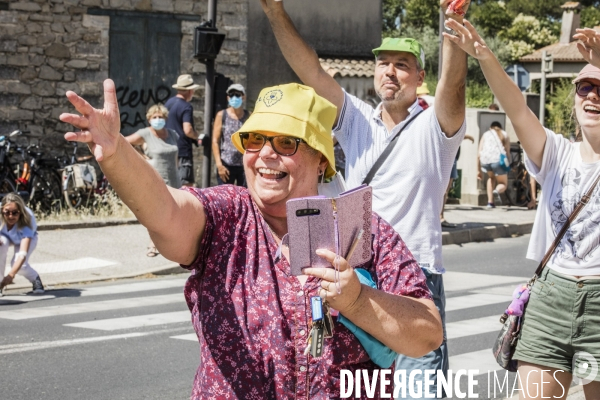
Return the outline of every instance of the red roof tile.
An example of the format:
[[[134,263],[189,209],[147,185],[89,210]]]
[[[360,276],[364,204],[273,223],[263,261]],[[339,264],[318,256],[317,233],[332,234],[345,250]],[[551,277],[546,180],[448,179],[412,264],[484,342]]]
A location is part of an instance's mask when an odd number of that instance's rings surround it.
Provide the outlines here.
[[[322,67],[330,76],[334,77],[338,74],[343,77],[373,77],[375,64],[373,60],[340,59],[324,59],[320,58],[319,60]]]

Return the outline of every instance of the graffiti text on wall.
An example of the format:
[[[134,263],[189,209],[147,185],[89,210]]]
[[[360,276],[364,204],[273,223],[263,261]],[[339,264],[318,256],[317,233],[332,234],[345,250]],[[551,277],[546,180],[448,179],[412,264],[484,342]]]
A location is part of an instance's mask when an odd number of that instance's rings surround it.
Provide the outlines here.
[[[121,123],[121,129],[128,127],[145,126],[145,114],[149,104],[163,103],[171,97],[171,89],[163,84],[153,89],[132,90],[128,87],[121,86],[116,89],[117,96],[120,109],[128,108],[130,111],[122,111],[120,115]],[[142,104],[143,108],[138,107]]]

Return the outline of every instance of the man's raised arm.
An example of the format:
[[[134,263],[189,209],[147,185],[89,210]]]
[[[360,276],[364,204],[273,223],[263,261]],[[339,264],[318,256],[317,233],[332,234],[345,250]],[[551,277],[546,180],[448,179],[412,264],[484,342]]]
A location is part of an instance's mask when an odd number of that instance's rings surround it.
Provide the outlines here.
[[[443,58],[441,78],[436,89],[435,98],[435,112],[443,132],[449,137],[454,136],[463,124],[465,117],[465,94],[467,67],[467,55],[461,48],[447,38],[443,38]],[[462,1],[441,0],[440,4],[442,12],[446,12],[450,3],[464,3],[459,10],[460,13],[465,13],[470,3],[470,0]],[[464,17],[456,13],[446,14],[446,18],[451,18],[456,20],[462,24]]]
[[[333,103],[338,108],[338,117],[344,101],[344,94],[341,87],[329,74],[325,72],[321,66],[317,55],[313,49],[305,42],[298,32],[289,16],[285,10],[282,1],[268,0],[260,0],[264,11],[269,20],[282,53],[288,63],[304,84],[312,87],[321,96]]]

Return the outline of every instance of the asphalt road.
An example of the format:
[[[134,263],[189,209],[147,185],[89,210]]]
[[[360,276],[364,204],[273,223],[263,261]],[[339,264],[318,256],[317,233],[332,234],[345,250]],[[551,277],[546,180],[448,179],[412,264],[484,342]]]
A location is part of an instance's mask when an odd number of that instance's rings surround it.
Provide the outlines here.
[[[0,298],[0,367],[0,399],[21,400],[42,399],[46,400],[95,399],[189,399],[193,378],[199,362],[198,349],[182,292],[184,274],[165,278],[131,280],[99,284],[75,285],[50,291],[46,295],[27,302],[32,296],[13,296]],[[503,288],[530,278],[537,264],[524,258],[529,236],[486,243],[471,243],[460,246],[444,246],[444,263],[448,272],[446,283],[448,303],[497,292],[510,296],[511,292]],[[462,356],[482,353],[488,355],[500,325],[487,332],[466,334],[462,331],[472,326],[470,320],[499,317],[508,303],[504,300],[480,306],[476,301],[463,307],[454,304],[447,313],[447,323],[454,326],[449,341],[451,368],[469,368]],[[487,375],[477,376],[479,398],[503,398],[501,394],[488,396]]]
[[[193,333],[182,290],[182,276],[168,278],[122,281],[108,284],[72,285],[66,289],[46,291],[46,295],[55,296],[21,304],[17,295],[0,298],[0,364],[2,371],[0,375],[0,399],[13,400],[128,399],[189,399],[194,375],[199,362],[198,341],[175,339],[171,337]],[[64,326],[75,323],[87,323],[115,319],[119,322],[135,321],[134,317],[145,314],[188,314],[180,321],[141,327],[115,329],[110,331],[84,327]],[[172,287],[104,295],[108,288],[123,287],[141,283],[170,282]],[[139,298],[158,298],[164,303],[137,307],[143,301]],[[108,322],[104,328],[115,328],[115,321]],[[7,319],[7,317],[28,319]]]

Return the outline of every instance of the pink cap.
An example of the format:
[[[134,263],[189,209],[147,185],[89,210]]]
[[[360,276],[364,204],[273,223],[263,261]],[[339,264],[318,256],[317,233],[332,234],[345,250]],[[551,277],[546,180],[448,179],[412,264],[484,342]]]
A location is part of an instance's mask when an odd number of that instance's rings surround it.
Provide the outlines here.
[[[574,84],[582,80],[587,79],[593,79],[599,81],[600,81],[600,68],[594,66],[590,64],[588,64],[582,69],[578,75],[572,82]]]

